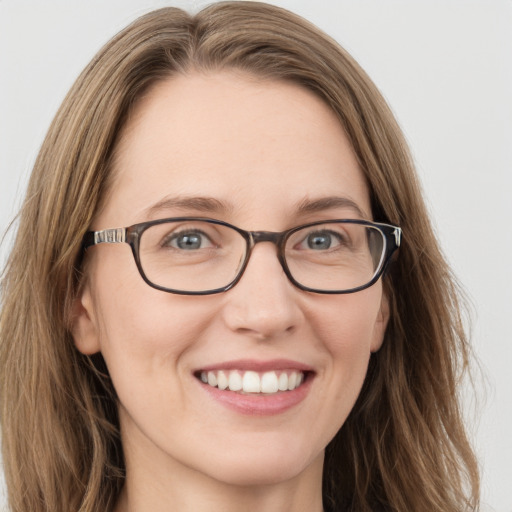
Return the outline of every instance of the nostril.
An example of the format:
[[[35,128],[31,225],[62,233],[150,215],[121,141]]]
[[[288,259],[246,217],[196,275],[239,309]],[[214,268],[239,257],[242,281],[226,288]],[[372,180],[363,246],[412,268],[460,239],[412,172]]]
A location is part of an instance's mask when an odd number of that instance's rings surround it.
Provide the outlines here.
[[[222,313],[224,321],[228,328],[234,332],[251,337],[256,340],[261,341],[266,341],[284,336],[289,336],[295,333],[302,317],[300,311],[294,303],[280,306],[276,303],[264,302],[255,303],[255,298],[246,293],[243,298],[225,306]]]

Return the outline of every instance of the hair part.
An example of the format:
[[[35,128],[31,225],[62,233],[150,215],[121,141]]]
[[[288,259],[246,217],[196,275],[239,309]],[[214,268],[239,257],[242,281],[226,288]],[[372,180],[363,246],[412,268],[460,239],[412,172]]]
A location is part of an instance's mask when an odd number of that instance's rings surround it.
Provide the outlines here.
[[[109,42],[80,75],[54,119],[35,164],[21,214],[16,240],[2,280],[2,310],[0,318],[0,396],[4,464],[10,504],[12,512],[87,511],[112,510],[123,483],[125,469],[119,433],[116,396],[101,355],[87,357],[76,351],[70,331],[70,314],[83,277],[80,267],[82,238],[108,195],[117,140],[137,102],[153,84],[177,74],[231,70],[261,79],[291,81],[315,93],[335,112],[347,134],[368,183],[375,220],[401,225],[404,236],[399,256],[383,281],[392,312],[382,349],[372,357],[361,395],[348,419],[327,448],[324,475],[324,505],[350,511],[401,510],[451,512],[477,509],[479,488],[477,464],[466,435],[457,396],[458,384],[470,361],[470,352],[461,317],[460,293],[436,242],[405,140],[384,99],[358,64],[330,38],[301,18],[274,6],[250,2],[227,2],[213,5],[192,16],[176,8],[162,8],[138,19]]]

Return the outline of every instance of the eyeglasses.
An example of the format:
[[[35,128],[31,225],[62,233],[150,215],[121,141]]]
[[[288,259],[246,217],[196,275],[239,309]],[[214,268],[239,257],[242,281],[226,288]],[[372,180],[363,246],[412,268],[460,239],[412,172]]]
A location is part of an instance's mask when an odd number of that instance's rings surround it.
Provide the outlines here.
[[[254,246],[261,242],[269,242],[277,245],[277,257],[288,279],[300,289],[316,293],[333,294],[353,293],[369,287],[377,281],[386,269],[392,255],[400,245],[402,229],[391,225],[360,220],[326,220],[302,225],[282,232],[246,231],[225,222],[206,218],[180,217],[140,223],[126,228],[117,228],[86,232],[83,242],[84,250],[93,245],[104,243],[126,243],[130,245],[138,269],[145,282],[152,287],[166,292],[187,295],[203,295],[224,292],[236,285],[246,269]]]

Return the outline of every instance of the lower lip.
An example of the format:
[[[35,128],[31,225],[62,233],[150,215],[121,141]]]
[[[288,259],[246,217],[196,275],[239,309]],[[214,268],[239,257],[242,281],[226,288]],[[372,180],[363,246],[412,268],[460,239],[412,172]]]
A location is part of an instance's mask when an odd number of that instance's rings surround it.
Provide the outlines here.
[[[311,387],[311,383],[313,379],[313,375],[308,375],[307,379],[297,388],[291,391],[285,391],[267,395],[261,394],[243,394],[227,390],[221,390],[199,381],[198,382],[207,393],[215,400],[219,402],[224,406],[239,413],[247,415],[261,416],[276,415],[284,412],[297,405],[305,399]]]

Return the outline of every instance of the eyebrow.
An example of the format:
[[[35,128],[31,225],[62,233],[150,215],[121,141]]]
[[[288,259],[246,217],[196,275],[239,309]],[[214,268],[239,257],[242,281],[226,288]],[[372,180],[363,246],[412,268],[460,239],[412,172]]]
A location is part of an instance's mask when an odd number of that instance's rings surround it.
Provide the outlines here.
[[[336,196],[331,196],[314,200],[306,198],[297,204],[297,211],[302,214],[309,213],[313,213],[340,208],[353,210],[357,215],[363,219],[368,218],[368,214],[363,211],[356,202],[349,198]]]
[[[213,197],[193,196],[167,196],[145,210],[144,214],[151,217],[158,214],[163,210],[180,210],[202,212],[208,214],[227,214],[234,210],[233,205],[225,201]],[[295,210],[298,214],[306,214],[342,208],[353,210],[362,219],[369,217],[359,206],[356,202],[349,198],[336,196],[330,196],[313,200],[306,197],[301,201],[297,203]]]
[[[170,197],[168,196],[159,201],[144,211],[145,215],[152,216],[163,210],[168,210],[172,209],[176,210],[192,210],[207,213],[226,213],[232,210],[232,206],[224,201],[211,197],[182,196]]]

